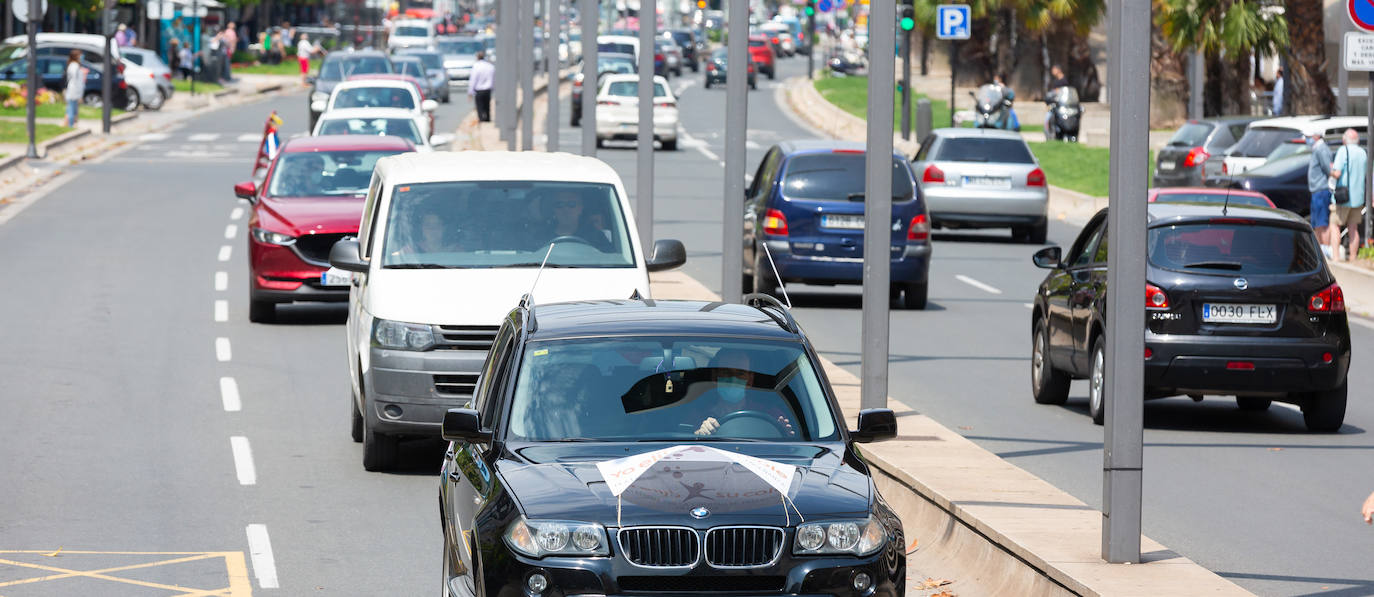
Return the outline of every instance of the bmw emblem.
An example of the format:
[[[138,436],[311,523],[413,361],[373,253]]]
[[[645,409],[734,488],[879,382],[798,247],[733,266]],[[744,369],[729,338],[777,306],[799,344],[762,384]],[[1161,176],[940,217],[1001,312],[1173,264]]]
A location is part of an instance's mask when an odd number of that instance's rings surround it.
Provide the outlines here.
[[[696,519],[703,519],[709,516],[711,514],[707,508],[701,506],[694,508],[689,512],[692,517]]]
[[[1246,290],[1248,287],[1248,281],[1244,278],[1237,278],[1232,282],[1236,288],[1240,290]]]

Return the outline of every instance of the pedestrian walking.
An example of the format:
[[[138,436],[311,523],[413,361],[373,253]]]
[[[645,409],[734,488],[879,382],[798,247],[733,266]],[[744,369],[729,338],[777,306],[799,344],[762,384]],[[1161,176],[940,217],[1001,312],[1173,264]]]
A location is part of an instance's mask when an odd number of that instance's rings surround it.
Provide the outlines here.
[[[476,60],[471,70],[469,84],[469,94],[475,102],[479,122],[487,122],[491,121],[490,107],[495,67],[491,62],[487,61],[485,51],[477,51]]]
[[[181,44],[178,56],[179,69],[184,80],[191,80],[194,70],[194,62],[195,58],[189,44]]]
[[[1308,133],[1307,141],[1311,151],[1307,176],[1310,195],[1310,215],[1311,223],[1324,253],[1330,250],[1327,240],[1327,234],[1330,221],[1330,206],[1332,193],[1329,187],[1333,156],[1331,151],[1323,139],[1323,130],[1315,127]]]
[[[1348,253],[1345,260],[1350,261],[1356,256],[1360,238],[1359,232],[1365,203],[1364,198],[1367,175],[1366,167],[1367,153],[1359,144],[1358,132],[1348,128],[1343,135],[1343,146],[1335,153],[1331,175],[1333,182],[1333,204],[1330,226],[1327,232],[1333,259],[1340,259],[1341,228],[1345,227],[1348,232]]]
[[[130,43],[129,35],[127,27],[124,23],[119,23],[117,26],[117,30],[114,36],[114,41],[118,47],[128,47]]]
[[[1285,81],[1283,68],[1279,68],[1276,72],[1272,95],[1272,110],[1271,115],[1277,117],[1283,114],[1284,91]]]
[[[78,112],[84,93],[88,71],[81,63],[81,51],[75,49],[70,52],[65,73],[66,85],[64,91],[64,98],[66,102],[66,114],[65,123],[67,127],[74,127],[78,118]]]
[[[302,32],[297,43],[297,57],[299,62],[302,79],[302,84],[308,84],[309,62],[313,55],[318,51],[323,51],[310,42],[307,33]]]
[[[233,81],[231,66],[233,54],[237,51],[238,43],[238,38],[235,22],[229,22],[222,34],[223,40],[223,54],[224,58],[223,62],[222,75],[226,81]]]

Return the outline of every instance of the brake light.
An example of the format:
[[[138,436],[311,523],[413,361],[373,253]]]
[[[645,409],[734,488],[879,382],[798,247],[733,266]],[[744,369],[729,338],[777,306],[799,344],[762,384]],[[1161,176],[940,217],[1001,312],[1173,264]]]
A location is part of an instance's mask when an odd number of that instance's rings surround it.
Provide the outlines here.
[[[764,230],[765,234],[784,236],[788,235],[788,225],[785,215],[780,211],[776,209],[769,209],[764,220]]]
[[[165,79],[169,81],[172,79],[170,71],[167,73],[163,73],[164,80]]]
[[[839,154],[861,154],[865,153],[865,150],[853,149],[836,149],[831,151],[832,153]]]
[[[1226,368],[1230,370],[1251,371],[1255,370],[1255,366],[1253,362],[1243,361],[1231,361],[1227,363]]]
[[[772,42],[774,45],[778,45],[780,44],[780,40],[776,37],[774,37],[773,39],[772,37]]]
[[[655,106],[668,107],[676,107],[677,105],[675,101],[671,100],[657,100],[653,102]]]
[[[1147,283],[1145,289],[1145,298],[1146,308],[1150,310],[1166,310],[1170,308],[1170,305],[1167,293],[1157,286]]]
[[[1151,348],[1147,347],[1144,350],[1144,359],[1148,360],[1152,358],[1153,354],[1153,352]]]
[[[602,106],[619,106],[622,104],[618,101],[612,100],[601,100],[597,102],[597,105]]]
[[[715,71],[717,68],[715,64],[716,63],[708,63],[707,68],[708,71]]]
[[[656,61],[661,62],[665,59],[664,58],[663,54],[655,54],[654,58],[655,60]]]
[[[1229,170],[1227,163],[1223,161],[1222,168],[1221,170],[1222,174],[1229,174],[1228,170]]]
[[[578,88],[582,87],[583,83],[582,79],[580,78],[576,78],[573,82],[573,87],[578,87]]]
[[[929,239],[931,227],[925,214],[917,214],[911,221],[907,236],[908,241],[926,242]]]
[[[127,81],[123,79],[119,79],[119,88],[122,89],[127,89]]]
[[[1195,167],[1200,165],[1208,159],[1210,155],[1203,147],[1199,146],[1191,149],[1185,158],[1183,165],[1186,167]]]
[[[1308,311],[1314,313],[1345,313],[1345,305],[1343,292],[1338,283],[1333,284],[1313,295],[1309,298]]]
[[[124,64],[116,62],[115,66],[119,74],[123,74],[125,70],[125,68]]]
[[[1044,172],[1040,168],[1036,168],[1028,173],[1026,182],[1027,186],[1036,187],[1044,187],[1046,184]]]
[[[945,179],[943,171],[931,163],[923,172],[922,179],[922,183],[944,183]]]

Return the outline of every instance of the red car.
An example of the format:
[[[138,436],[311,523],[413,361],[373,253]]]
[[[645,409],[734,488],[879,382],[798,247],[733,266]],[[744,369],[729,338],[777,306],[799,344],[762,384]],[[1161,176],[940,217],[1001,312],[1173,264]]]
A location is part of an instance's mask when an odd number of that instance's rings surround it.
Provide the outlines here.
[[[768,37],[755,35],[748,38],[748,46],[749,52],[753,60],[757,64],[760,71],[767,75],[770,80],[775,79],[775,51]]]
[[[349,275],[331,269],[327,259],[335,242],[346,236],[356,236],[375,162],[382,157],[416,150],[410,141],[391,136],[309,136],[288,141],[271,164],[261,186],[249,181],[234,186],[235,195],[252,203],[248,237],[250,321],[271,323],[275,318],[277,304],[299,301],[342,302],[348,299]]]
[[[1265,195],[1259,192],[1242,190],[1231,190],[1215,188],[1171,187],[1150,189],[1147,196],[1147,202],[1179,202],[1224,204],[1239,205],[1274,208],[1275,204]]]

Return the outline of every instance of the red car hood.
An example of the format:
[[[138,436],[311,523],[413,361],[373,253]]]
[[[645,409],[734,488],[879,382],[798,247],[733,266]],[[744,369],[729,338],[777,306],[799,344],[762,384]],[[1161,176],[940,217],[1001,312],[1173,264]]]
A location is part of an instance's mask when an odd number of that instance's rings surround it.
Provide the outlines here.
[[[314,233],[320,234],[335,233],[357,233],[365,200],[362,196],[333,196],[329,197],[316,197],[264,198],[257,204],[256,209],[260,226],[264,225],[264,220],[275,223],[283,231],[288,231],[293,236]]]

